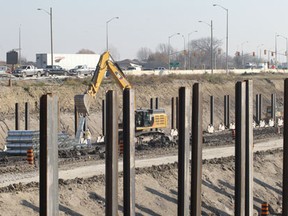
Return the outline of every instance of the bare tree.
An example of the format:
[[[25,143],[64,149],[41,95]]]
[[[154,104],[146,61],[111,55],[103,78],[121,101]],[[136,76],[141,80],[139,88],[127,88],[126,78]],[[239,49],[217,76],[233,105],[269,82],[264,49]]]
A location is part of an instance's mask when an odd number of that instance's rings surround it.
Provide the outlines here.
[[[157,52],[168,55],[169,49],[167,44],[162,43],[158,45],[156,49],[156,53]],[[172,48],[171,46],[170,49],[171,53],[173,49]]]
[[[190,68],[204,69],[210,68],[211,62],[211,42],[210,37],[206,37],[208,38],[201,38],[197,40],[194,40],[189,43],[189,52],[188,56],[189,56],[188,60],[190,64]],[[222,41],[214,38],[213,41],[213,49],[212,51],[214,60],[213,65],[215,64],[215,60],[220,60],[217,58],[221,55],[217,55],[218,51],[222,44]]]
[[[167,67],[168,65],[168,55],[167,55],[164,53],[157,52],[155,53],[150,54],[147,62],[154,67]]]
[[[137,57],[138,59],[143,61],[147,61],[149,57],[152,53],[152,52],[149,48],[145,47],[142,47],[142,49],[141,47],[137,53]]]

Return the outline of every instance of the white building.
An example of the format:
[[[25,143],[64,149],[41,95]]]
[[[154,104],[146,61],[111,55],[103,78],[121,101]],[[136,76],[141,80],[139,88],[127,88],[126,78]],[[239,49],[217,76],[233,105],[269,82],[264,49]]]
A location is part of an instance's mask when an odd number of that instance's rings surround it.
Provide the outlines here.
[[[96,68],[97,65],[99,60],[100,56],[99,54],[60,54],[56,53],[54,54],[53,55],[53,65],[58,65],[67,70],[71,69],[78,65],[86,65],[90,68]],[[51,54],[49,53],[42,53],[40,54],[36,54],[36,64],[37,68],[44,68],[48,65],[51,65]]]

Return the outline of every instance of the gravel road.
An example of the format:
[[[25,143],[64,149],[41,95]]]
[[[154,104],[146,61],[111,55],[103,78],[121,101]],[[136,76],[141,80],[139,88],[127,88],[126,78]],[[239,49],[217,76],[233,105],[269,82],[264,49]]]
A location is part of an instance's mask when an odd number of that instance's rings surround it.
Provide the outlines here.
[[[86,178],[91,177],[97,175],[104,174],[105,170],[105,164],[98,164],[88,165],[70,169],[59,169],[59,178],[66,180],[68,179],[81,178]],[[11,184],[20,183],[39,182],[39,177],[38,172],[35,171],[27,173],[8,173],[0,175],[0,187],[4,187]],[[157,158],[137,159],[135,162],[136,168],[149,167],[153,165],[155,166],[165,164],[177,162],[178,156],[174,154],[174,155],[158,157]],[[209,159],[225,157],[232,156],[235,154],[235,150],[234,146],[229,146],[221,147],[212,147],[203,149],[203,159]],[[263,142],[255,143],[254,148],[254,152],[259,151],[264,151],[283,147],[283,139],[276,139]],[[119,172],[123,171],[123,162],[119,160]]]

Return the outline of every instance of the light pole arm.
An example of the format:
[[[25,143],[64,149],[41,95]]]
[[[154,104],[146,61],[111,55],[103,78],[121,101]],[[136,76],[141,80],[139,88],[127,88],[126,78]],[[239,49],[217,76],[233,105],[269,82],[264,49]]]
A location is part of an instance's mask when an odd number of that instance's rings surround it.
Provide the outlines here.
[[[211,30],[211,74],[213,74],[213,22],[211,19],[211,26],[210,24]]]
[[[108,52],[108,26],[109,22],[110,22],[115,19],[119,19],[119,17],[114,17],[112,18],[107,21],[106,22],[106,49]]]
[[[226,73],[228,76],[228,16],[229,18],[228,13],[228,9],[224,7],[221,5],[217,4],[213,4],[213,6],[217,6],[221,8],[226,11]]]
[[[52,31],[53,27],[53,20],[52,15],[53,17],[52,13],[53,15],[52,11],[52,7],[50,7],[50,29],[51,43],[51,62],[52,68],[54,63],[53,52],[53,29]]]
[[[168,37],[168,67],[170,71],[170,38],[171,38],[177,35],[180,35],[180,33],[176,33],[171,35]]]
[[[52,7],[50,7],[50,12],[49,12],[46,10],[42,8],[37,8],[37,10],[41,10],[48,14],[50,17],[50,36],[51,52],[51,64],[53,67],[53,59],[54,61],[53,56],[53,33],[52,28],[53,30],[53,24],[51,23],[53,23],[52,19],[53,21],[53,16]]]

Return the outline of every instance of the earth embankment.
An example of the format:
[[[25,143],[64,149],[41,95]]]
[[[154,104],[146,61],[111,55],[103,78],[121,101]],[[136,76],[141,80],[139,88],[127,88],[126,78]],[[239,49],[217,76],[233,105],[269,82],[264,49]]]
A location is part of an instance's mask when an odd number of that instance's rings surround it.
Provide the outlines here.
[[[177,75],[163,76],[129,76],[128,78],[136,92],[136,100],[137,108],[150,108],[150,98],[159,98],[159,107],[164,108],[170,120],[171,108],[171,97],[178,97],[178,89],[184,86],[192,89],[193,84],[199,81],[202,85],[203,103],[203,127],[206,128],[210,120],[210,96],[214,95],[214,121],[216,128],[219,123],[224,121],[224,95],[230,95],[230,121],[234,121],[235,99],[235,83],[240,80],[252,79],[254,86],[254,94],[262,94],[262,117],[266,116],[266,107],[270,105],[271,94],[275,93],[277,97],[277,106],[280,112],[283,108],[283,93],[285,74],[269,74],[247,75],[237,76],[232,74],[228,76],[224,75],[208,75],[194,76]],[[32,130],[39,130],[39,102],[41,95],[48,93],[53,93],[59,97],[60,115],[60,122],[59,131],[65,131],[72,136],[74,133],[74,96],[85,92],[90,82],[91,77],[81,79],[77,78],[57,79],[59,78],[32,80],[13,80],[12,87],[8,87],[8,80],[0,81],[2,87],[0,90],[0,149],[4,147],[7,131],[15,129],[15,103],[19,103],[20,111],[20,129],[24,129],[24,103],[28,102],[30,106],[30,126]],[[119,123],[122,119],[121,108],[122,95],[121,90],[113,80],[107,79],[102,84],[96,98],[91,107],[91,113],[88,120],[90,129],[94,140],[102,133],[102,118],[101,110],[102,100],[105,99],[105,92],[109,90],[114,90],[118,92],[120,105],[119,106]]]

